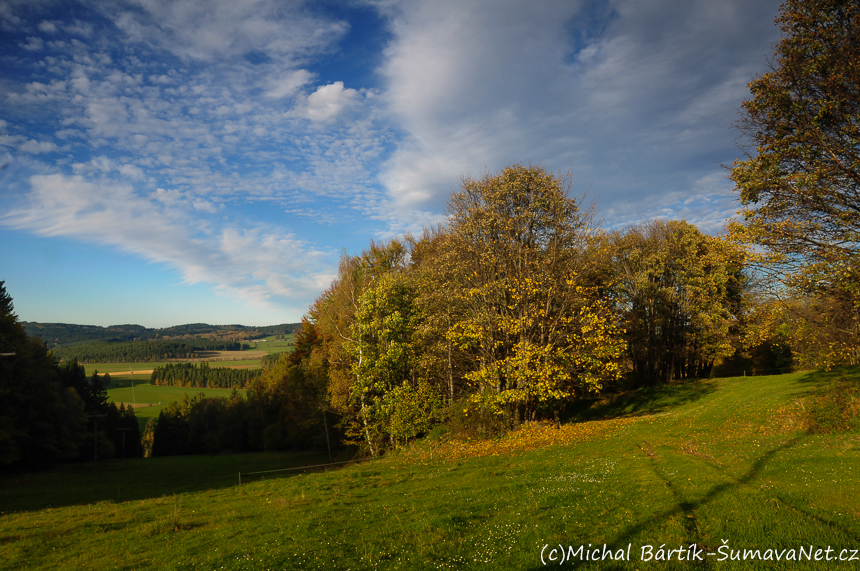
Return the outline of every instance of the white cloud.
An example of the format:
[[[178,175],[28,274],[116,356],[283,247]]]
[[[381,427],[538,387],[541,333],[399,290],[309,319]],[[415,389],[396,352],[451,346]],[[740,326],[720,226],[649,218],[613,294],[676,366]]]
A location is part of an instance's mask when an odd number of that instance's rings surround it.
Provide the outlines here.
[[[211,213],[215,213],[218,209],[216,205],[211,202],[204,200],[199,199],[192,201],[192,205],[196,210],[203,211]]]
[[[393,17],[394,38],[387,50],[383,72],[389,81],[385,99],[408,137],[394,154],[382,176],[393,198],[403,205],[439,207],[463,175],[500,167],[512,161],[545,160],[543,147],[557,141],[543,141],[560,118],[552,116],[563,111],[569,73],[565,70],[566,24],[579,10],[579,2],[557,3],[536,6],[513,2],[500,3],[493,11],[475,2],[403,2]],[[557,133],[549,133],[551,139],[557,139]]]
[[[63,28],[66,32],[86,38],[92,37],[93,32],[93,28],[91,24],[76,19],[73,23],[67,25]]]
[[[30,139],[24,143],[19,147],[22,152],[34,154],[46,153],[56,151],[58,147],[53,142],[47,141],[37,141]]]
[[[270,89],[265,93],[268,97],[280,99],[294,95],[299,89],[313,80],[314,74],[304,69],[300,69],[289,73],[283,77],[271,81]]]
[[[305,105],[296,111],[297,115],[304,117],[313,121],[330,121],[355,104],[360,98],[360,94],[356,89],[346,88],[341,80],[331,84],[322,86],[308,96]]]
[[[171,201],[154,202],[136,194],[130,186],[107,179],[92,181],[80,176],[34,175],[30,180],[31,191],[25,198],[25,203],[0,216],[0,224],[12,228],[25,229],[42,236],[61,236],[114,247],[123,252],[136,254],[149,261],[177,269],[188,284],[208,283],[226,295],[237,295],[259,306],[266,306],[278,300],[282,303],[293,298],[307,298],[319,291],[319,284],[331,279],[332,252],[318,250],[289,234],[225,227],[210,235],[206,233],[195,235],[194,228],[199,226]],[[159,197],[170,193],[159,188]]]
[[[55,23],[50,21],[45,20],[40,23],[37,27],[41,32],[46,33],[57,33],[58,29]]]
[[[25,139],[21,136],[13,135],[0,135],[0,146],[9,147],[15,146]]]
[[[627,220],[673,203],[672,193],[685,192],[734,154],[734,136],[729,129],[741,101],[748,95],[745,84],[762,67],[778,32],[772,23],[778,2],[713,2],[709,0],[648,2],[620,0],[604,4],[577,2],[533,4],[498,2],[490,9],[481,2],[408,0],[396,3],[389,13],[394,34],[381,69],[388,85],[382,97],[404,134],[380,175],[392,199],[404,209],[439,210],[463,174],[479,175],[516,162],[538,162],[555,171],[572,171],[576,194],[592,187],[590,197],[599,197],[601,213],[614,220]]]
[[[220,58],[240,56],[256,51],[278,58],[301,59],[309,52],[324,48],[344,34],[348,28],[346,23],[312,17],[299,1],[249,0],[238,2],[231,0],[215,0],[203,3],[193,0],[134,0],[124,4],[105,3],[102,7],[128,35],[136,41],[151,42],[184,58],[211,61]]]
[[[126,165],[121,165],[118,169],[119,172],[127,178],[136,181],[145,180],[145,174],[143,170],[138,166],[129,164],[124,164]]]
[[[44,47],[44,43],[42,39],[37,37],[27,37],[27,44],[21,44],[22,48],[29,51],[40,51]]]

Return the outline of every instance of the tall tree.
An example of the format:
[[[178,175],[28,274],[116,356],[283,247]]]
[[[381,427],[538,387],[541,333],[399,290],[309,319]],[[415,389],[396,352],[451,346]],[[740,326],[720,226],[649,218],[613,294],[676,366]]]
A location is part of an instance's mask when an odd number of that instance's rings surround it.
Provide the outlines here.
[[[777,21],[783,32],[771,70],[748,85],[753,97],[744,103],[739,128],[755,148],[745,160],[735,161],[731,176],[741,197],[743,219],[732,227],[733,234],[743,242],[765,247],[758,259],[761,270],[773,273],[801,295],[840,297],[843,308],[851,313],[851,322],[840,344],[856,347],[860,342],[860,3],[855,0],[787,0],[782,6]]]
[[[448,205],[452,246],[459,264],[455,271],[459,297],[467,314],[447,332],[459,347],[476,352],[477,368],[464,376],[476,386],[476,400],[518,416],[524,413],[528,418],[541,410],[555,409],[576,396],[597,388],[618,375],[617,359],[623,348],[616,320],[599,287],[591,287],[589,258],[591,233],[590,216],[568,194],[569,184],[539,167],[513,166],[479,180],[466,179]]]
[[[5,290],[5,281],[0,281],[0,317],[6,318],[14,315],[14,306],[12,296]]]
[[[426,380],[419,378],[415,339],[420,317],[416,309],[414,289],[402,274],[389,273],[377,277],[361,297],[359,308],[351,332],[354,342],[349,345],[353,353],[355,381],[352,386],[351,397],[354,405],[359,406],[369,446],[372,452],[380,448],[381,440],[387,436],[392,448],[429,430],[436,409],[441,400],[440,396]]]
[[[420,375],[435,387],[436,392],[444,395],[449,402],[462,396],[467,389],[463,376],[474,363],[469,353],[459,349],[447,332],[466,316],[466,306],[457,294],[459,279],[457,275],[460,265],[457,260],[457,254],[451,234],[440,226],[430,229],[426,229],[420,239],[410,238],[410,281],[415,289],[415,305],[422,318],[417,324],[414,338]]]
[[[78,455],[78,445],[84,437],[85,418],[81,400],[74,389],[63,386],[54,360],[40,340],[29,337],[15,315],[11,296],[6,291],[4,282],[0,280],[0,349],[7,354],[6,348],[15,348],[14,354],[0,356],[0,467],[12,466],[29,468],[48,466],[56,461],[71,459]]]
[[[407,264],[407,249],[401,241],[393,240],[384,243],[371,243],[370,247],[359,256],[342,255],[337,277],[328,290],[322,293],[310,308],[305,325],[314,329],[315,333],[314,345],[308,358],[308,364],[328,377],[328,393],[325,408],[340,415],[348,438],[354,442],[364,441],[373,454],[377,453],[366,422],[367,418],[361,411],[361,403],[357,408],[353,394],[353,385],[358,381],[355,368],[356,356],[352,348],[357,341],[353,335],[353,326],[360,308],[362,296],[376,279],[383,275],[405,271]]]

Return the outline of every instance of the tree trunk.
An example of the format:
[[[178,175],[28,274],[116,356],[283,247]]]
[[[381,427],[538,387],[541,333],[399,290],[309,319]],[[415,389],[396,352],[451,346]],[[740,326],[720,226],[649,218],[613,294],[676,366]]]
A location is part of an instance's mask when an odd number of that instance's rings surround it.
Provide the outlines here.
[[[373,444],[369,431],[369,427],[367,421],[366,407],[365,406],[364,397],[362,394],[361,399],[361,412],[365,433],[367,443],[372,456],[373,457],[377,457],[377,452]]]

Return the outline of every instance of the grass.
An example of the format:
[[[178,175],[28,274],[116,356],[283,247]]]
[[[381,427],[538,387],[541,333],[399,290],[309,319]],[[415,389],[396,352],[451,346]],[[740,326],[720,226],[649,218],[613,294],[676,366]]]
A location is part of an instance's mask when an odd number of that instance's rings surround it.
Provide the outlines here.
[[[105,462],[96,477],[90,465],[64,466],[47,473],[1,482],[0,569],[538,569],[556,546],[610,546],[614,553],[631,545],[631,561],[565,561],[566,568],[611,569],[856,569],[859,562],[828,562],[739,560],[745,550],[784,550],[833,549],[831,556],[860,547],[860,437],[857,432],[809,433],[810,406],[835,386],[858,386],[859,368],[831,372],[723,379],[676,384],[630,394],[593,407],[565,426],[531,425],[494,441],[425,441],[377,461],[320,473],[285,473],[268,479],[244,477],[240,487],[227,476],[254,466],[296,463],[297,456],[244,455]],[[643,546],[676,550],[692,544],[710,554],[701,562],[640,561]]]
[[[279,353],[287,351],[292,351],[294,348],[295,334],[286,334],[283,339],[277,339],[275,334],[265,338],[265,342],[260,342],[260,340],[252,341],[254,350],[260,350],[265,351],[270,354]]]
[[[149,374],[135,375],[111,375],[111,383],[108,389],[108,400],[112,402],[147,404],[134,410],[142,433],[149,418],[157,418],[160,412],[172,402],[181,400],[186,393],[190,397],[202,393],[209,397],[227,397],[232,393],[232,389],[207,389],[151,385]],[[245,390],[237,391],[244,394]],[[134,380],[134,386],[132,389],[132,380]]]

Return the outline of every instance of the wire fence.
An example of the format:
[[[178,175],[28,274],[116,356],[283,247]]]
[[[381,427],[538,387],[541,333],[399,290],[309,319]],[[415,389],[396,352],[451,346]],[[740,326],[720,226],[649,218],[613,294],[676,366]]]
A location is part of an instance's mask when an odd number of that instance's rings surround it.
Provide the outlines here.
[[[797,372],[793,367],[781,367],[783,368],[763,369],[756,368],[742,369],[731,371],[720,372],[716,374],[712,373],[711,378],[722,378],[748,376],[780,375]]]
[[[238,477],[239,485],[242,485],[242,481],[243,475],[246,479],[250,476],[265,474],[269,474],[293,471],[322,468],[323,469],[334,466],[349,464],[355,464],[364,462],[371,459],[369,458],[362,458],[364,459],[359,459],[340,462],[333,462],[321,464],[288,468],[251,472],[239,472]]]

